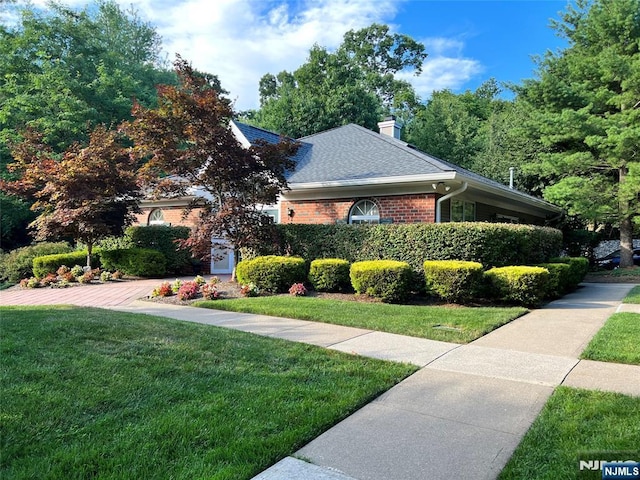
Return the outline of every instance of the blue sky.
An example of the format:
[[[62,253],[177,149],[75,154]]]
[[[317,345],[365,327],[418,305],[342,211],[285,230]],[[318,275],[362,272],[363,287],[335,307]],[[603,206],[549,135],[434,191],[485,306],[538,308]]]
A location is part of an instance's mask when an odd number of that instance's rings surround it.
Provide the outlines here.
[[[398,26],[398,30],[415,38],[431,37],[458,40],[461,45],[459,55],[477,62],[477,68],[472,76],[453,89],[474,89],[486,79],[493,77],[500,81],[517,82],[534,75],[535,66],[531,56],[544,54],[548,50],[554,51],[566,45],[565,40],[557,36],[555,31],[549,27],[550,18],[560,19],[559,12],[566,10],[567,2],[552,0],[524,1],[508,0],[482,1],[416,1],[402,3],[393,21]]]
[[[154,25],[163,38],[165,51],[170,60],[178,52],[197,68],[218,75],[224,88],[230,91],[237,110],[258,108],[258,81],[263,74],[294,70],[305,61],[310,47],[316,43],[331,50],[338,47],[346,30],[363,28],[374,22],[388,24],[394,32],[407,34],[424,43],[428,54],[421,77],[407,76],[423,99],[427,99],[432,91],[447,88],[457,92],[476,88],[484,81],[492,77],[500,81],[519,83],[522,79],[533,77],[535,68],[531,56],[564,47],[564,43],[549,26],[550,18],[559,19],[559,12],[566,10],[568,0],[497,0],[491,1],[377,0],[117,0],[125,10],[133,4],[142,18]],[[80,8],[87,4],[87,0],[61,0],[66,4]],[[33,0],[35,4],[43,5],[46,0]]]

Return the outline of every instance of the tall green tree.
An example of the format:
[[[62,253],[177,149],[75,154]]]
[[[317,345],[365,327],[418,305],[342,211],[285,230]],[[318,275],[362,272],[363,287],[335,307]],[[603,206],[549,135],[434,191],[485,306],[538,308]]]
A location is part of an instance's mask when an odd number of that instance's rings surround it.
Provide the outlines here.
[[[475,140],[479,148],[474,154],[469,164],[469,169],[503,184],[508,184],[510,180],[510,168],[514,170],[514,187],[520,190],[541,197],[544,185],[538,176],[529,172],[526,166],[535,160],[540,153],[545,150],[539,139],[529,136],[526,124],[530,117],[530,107],[527,103],[517,100],[513,101],[496,100],[493,104],[491,111],[486,119],[482,120]]]
[[[129,118],[134,99],[147,106],[154,106],[157,98],[155,84],[175,82],[175,75],[164,66],[159,36],[153,27],[141,20],[134,9],[123,10],[112,0],[100,0],[78,12],[58,3],[49,3],[44,10],[32,6],[4,5],[18,23],[0,24],[0,178],[15,179],[5,167],[13,161],[10,145],[21,141],[26,126],[44,134],[43,142],[59,155],[77,142],[86,144],[93,128],[100,124],[115,125]],[[29,241],[25,228],[33,218],[29,204],[13,196],[1,195],[2,212],[0,220],[2,249],[12,248]],[[0,22],[10,18],[0,16]]]
[[[619,227],[621,244],[621,266],[631,266],[633,231],[640,209],[640,0],[578,0],[575,7],[570,6],[553,28],[568,41],[569,47],[559,52],[548,52],[539,63],[538,78],[526,81],[519,91],[519,97],[534,106],[531,125],[533,137],[539,138],[546,149],[529,168],[548,182],[544,192],[545,198],[566,208],[570,214],[577,214],[595,224],[611,221]]]
[[[407,126],[406,140],[423,150],[436,156],[505,184],[510,181],[510,167],[515,168],[515,187],[531,192],[536,190],[536,185],[531,176],[523,172],[522,165],[531,161],[533,153],[537,151],[539,144],[526,137],[523,130],[524,121],[528,118],[527,105],[523,102],[508,101],[498,97],[503,90],[495,79],[489,79],[475,90],[456,94],[448,90],[436,91],[423,107],[419,108]]]
[[[316,45],[310,50],[307,62],[292,73],[284,71],[276,75],[267,74],[262,77],[259,86],[261,109],[252,114],[253,121],[262,127],[294,137],[300,137],[349,123],[355,123],[374,130],[382,116],[391,113],[404,118],[418,103],[418,98],[410,84],[395,77],[398,72],[404,71],[421,72],[422,63],[426,57],[424,46],[406,35],[390,34],[387,25],[374,24],[361,30],[347,32],[341,45],[334,53]]]
[[[8,140],[18,140],[19,133],[28,125],[43,132],[45,141],[60,153],[77,141],[87,141],[92,128],[100,124],[115,125],[129,118],[134,97],[142,104],[153,106],[156,98],[155,84],[171,82],[172,74],[163,67],[160,39],[154,28],[140,19],[135,10],[122,11],[114,0],[100,0],[79,12],[52,1],[44,11],[28,5],[20,11],[20,21],[15,25],[0,25],[0,71],[2,78],[0,85],[0,161],[6,164],[9,160]]]
[[[470,101],[474,95],[470,91],[463,95],[458,95],[448,90],[434,92],[424,108],[419,109],[407,128],[407,138],[409,142],[428,153],[466,168],[471,168],[474,157],[481,148],[479,133],[483,120],[472,112]]]

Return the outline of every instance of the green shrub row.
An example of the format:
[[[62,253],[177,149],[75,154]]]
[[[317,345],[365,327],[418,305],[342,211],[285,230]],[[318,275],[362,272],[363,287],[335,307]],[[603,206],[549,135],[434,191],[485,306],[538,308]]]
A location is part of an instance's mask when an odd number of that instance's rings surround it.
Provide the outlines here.
[[[73,252],[40,256],[33,259],[33,275],[37,278],[43,278],[49,274],[54,274],[63,265],[67,266],[86,265],[87,261],[87,251],[75,251]],[[91,268],[98,268],[101,266],[100,255],[99,253],[94,252],[91,259]]]
[[[164,255],[160,252],[152,249],[136,248],[131,248],[127,249],[105,250],[100,253],[102,265],[106,270],[115,271],[119,271],[127,275],[143,277],[163,277],[166,273],[166,260]]]
[[[128,244],[128,248],[139,248],[156,250],[162,253],[166,262],[166,273],[171,274],[190,274],[193,270],[190,251],[186,248],[180,246],[177,242],[188,238],[190,233],[190,228],[182,226],[154,225],[156,226],[131,226],[126,229],[124,237]]]
[[[423,263],[426,292],[445,301],[464,303],[482,297],[527,306],[537,306],[545,299],[558,297],[572,289],[576,280],[581,281],[586,271],[582,259],[562,259],[562,263],[549,263],[536,266],[516,266],[494,267],[485,272],[479,262],[443,260],[428,260]],[[403,302],[416,290],[415,277],[409,263],[390,260],[355,261],[351,266],[345,259],[317,259],[312,262],[307,276],[305,261],[299,257],[265,256],[239,262],[237,269],[237,276],[240,283],[255,285],[259,290],[284,293],[291,284],[302,282],[306,278],[317,291],[346,291],[350,283],[356,293],[370,295],[381,299],[385,302]],[[582,277],[571,278],[573,264],[573,270],[582,272]]]
[[[555,257],[550,260],[551,263],[563,263],[569,265],[569,271],[566,280],[569,290],[574,290],[587,274],[589,269],[589,262],[587,258],[583,257]]]
[[[546,297],[551,299],[561,297],[562,295],[571,291],[578,285],[573,285],[573,284],[570,278],[570,265],[563,263],[546,263],[537,265],[539,267],[545,268],[549,273]]]
[[[43,242],[32,245],[19,248],[7,253],[0,254],[0,282],[5,281],[16,283],[25,278],[29,278],[34,276],[33,267],[33,259],[40,256],[72,252],[72,247],[66,242]]]
[[[484,272],[481,264],[473,262],[447,261],[424,261],[426,289],[428,293],[447,301],[466,302],[480,296],[496,299],[505,302],[528,306],[537,306],[545,299],[557,298],[575,289],[584,278],[588,261],[584,258],[556,258],[557,263],[547,263],[534,266],[516,266],[494,267]]]
[[[473,222],[465,223],[368,225],[318,225],[284,224],[276,225],[277,237],[274,243],[267,244],[255,251],[254,255],[285,254],[299,256],[310,261],[319,258],[341,258],[351,262],[378,259],[389,259],[408,262],[417,276],[422,277],[424,260],[458,260],[478,262],[487,267],[515,265],[533,265],[545,262],[559,254],[562,243],[562,233],[556,229],[535,226]]]
[[[307,265],[303,258],[269,255],[239,262],[236,269],[237,281],[242,284],[253,284],[258,290],[274,293],[285,293],[294,284],[303,282],[308,279],[319,291],[343,291],[349,288],[349,282],[357,293],[367,294],[381,299],[385,302],[403,302],[411,293],[412,273],[410,266],[404,262],[390,261],[369,261],[357,262],[349,266],[349,261],[338,259],[318,259],[313,261],[307,274]]]

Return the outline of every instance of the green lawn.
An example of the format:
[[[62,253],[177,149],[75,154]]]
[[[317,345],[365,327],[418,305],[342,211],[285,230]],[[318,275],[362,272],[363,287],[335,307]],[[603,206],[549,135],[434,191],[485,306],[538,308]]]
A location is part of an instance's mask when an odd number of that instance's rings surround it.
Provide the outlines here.
[[[640,365],[640,314],[624,312],[612,315],[593,338],[583,352],[581,358],[593,360]]]
[[[600,277],[630,278],[633,277],[640,277],[640,267],[636,266],[632,267],[624,268],[619,268],[612,270],[605,270],[589,272],[589,276]]]
[[[323,322],[457,343],[466,343],[478,338],[522,315],[528,311],[523,308],[461,307],[400,305],[333,300],[308,297],[270,296],[196,302],[195,306],[209,308]]]
[[[590,459],[588,452],[634,452],[637,460],[640,448],[640,398],[611,393],[574,389],[566,387],[559,387],[548,401],[542,412],[525,436],[499,477],[502,480],[548,480],[586,478],[579,476],[578,458]],[[595,475],[587,478],[601,478],[601,472],[590,472]],[[635,458],[623,458],[627,461]]]
[[[636,285],[623,300],[623,303],[632,304],[640,304],[640,285]]]
[[[417,369],[411,366],[353,356],[312,346],[180,321],[97,309],[49,306],[45,307],[0,307],[0,402],[0,478],[76,479],[95,478],[124,479],[136,478],[247,479],[286,456]]]

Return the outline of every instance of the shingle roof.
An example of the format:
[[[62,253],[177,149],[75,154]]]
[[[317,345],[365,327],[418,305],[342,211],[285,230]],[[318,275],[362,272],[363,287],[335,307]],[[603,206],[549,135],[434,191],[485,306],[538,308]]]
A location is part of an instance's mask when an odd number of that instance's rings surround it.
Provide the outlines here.
[[[299,139],[303,143],[311,146],[299,161],[295,170],[287,180],[292,183],[332,182],[350,180],[363,180],[371,178],[433,174],[455,170],[452,166],[409,147],[406,143],[387,136],[376,133],[355,124],[350,124]]]
[[[250,143],[253,144],[258,140],[265,140],[271,143],[278,143],[280,140],[280,135],[270,131],[236,121],[232,121]]]
[[[374,132],[353,123],[298,139],[301,145],[295,158],[297,168],[287,176],[288,183],[295,188],[295,184],[335,182],[344,182],[358,180],[367,181],[381,178],[404,177],[444,174],[454,174],[459,180],[470,181],[538,202],[547,203],[537,198],[516,190],[478,174],[423,152],[401,140]],[[254,143],[258,138],[273,142],[279,141],[280,136],[272,132],[238,122],[234,122],[249,141]]]

